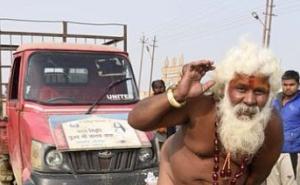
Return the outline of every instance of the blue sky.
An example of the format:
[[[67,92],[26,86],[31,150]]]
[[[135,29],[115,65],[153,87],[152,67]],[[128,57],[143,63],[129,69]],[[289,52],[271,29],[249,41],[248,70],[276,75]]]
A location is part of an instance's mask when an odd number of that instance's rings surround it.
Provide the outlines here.
[[[214,59],[216,63],[221,60],[227,50],[236,44],[241,36],[247,34],[251,39],[261,44],[262,36],[262,24],[251,16],[251,11],[256,11],[262,20],[264,20],[264,16],[266,0],[225,0],[153,0],[149,1],[137,0],[111,0],[107,1],[99,0],[87,0],[83,1],[59,0],[44,1],[38,0],[5,0],[1,1],[0,16],[2,18],[35,19],[40,20],[60,20],[97,23],[118,23],[127,24],[128,28],[128,49],[133,66],[137,77],[138,76],[141,54],[141,44],[140,40],[143,34],[147,37],[150,43],[155,35],[157,39],[157,47],[155,51],[154,70],[153,79],[160,78],[160,70],[166,57],[172,58],[183,54],[186,62],[203,58]],[[283,70],[290,69],[300,70],[300,63],[298,54],[300,53],[300,23],[299,19],[300,15],[300,0],[274,0],[274,6],[273,13],[277,15],[273,17],[271,31],[271,41],[270,46],[281,61]],[[149,80],[150,58],[148,53],[144,53],[144,58],[142,82],[144,91],[148,89]]]

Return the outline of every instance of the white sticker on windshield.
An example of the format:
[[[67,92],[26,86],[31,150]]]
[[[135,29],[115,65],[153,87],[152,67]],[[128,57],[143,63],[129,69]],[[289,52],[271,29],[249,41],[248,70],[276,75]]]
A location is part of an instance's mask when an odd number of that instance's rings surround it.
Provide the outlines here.
[[[106,97],[108,100],[115,100],[113,101],[120,100],[127,100],[131,99],[128,94],[107,94]]]

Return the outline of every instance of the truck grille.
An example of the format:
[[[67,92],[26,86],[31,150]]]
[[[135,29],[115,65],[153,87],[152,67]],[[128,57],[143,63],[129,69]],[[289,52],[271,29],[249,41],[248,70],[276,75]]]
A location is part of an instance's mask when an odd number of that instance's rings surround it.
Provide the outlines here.
[[[74,172],[79,173],[98,173],[117,172],[130,171],[134,169],[137,153],[136,148],[131,150],[115,150],[83,151],[67,152],[64,154],[70,167],[72,168]]]

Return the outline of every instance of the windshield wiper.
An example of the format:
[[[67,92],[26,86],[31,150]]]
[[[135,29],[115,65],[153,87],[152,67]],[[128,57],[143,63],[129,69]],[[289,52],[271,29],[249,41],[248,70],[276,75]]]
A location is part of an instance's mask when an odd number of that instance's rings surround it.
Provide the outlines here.
[[[124,79],[117,80],[110,83],[105,90],[97,99],[91,106],[85,114],[91,114],[91,113],[93,109],[97,104],[100,100],[101,101],[110,90],[111,88],[115,87],[115,86],[120,84],[126,81],[131,80],[133,79],[131,78],[122,78]]]

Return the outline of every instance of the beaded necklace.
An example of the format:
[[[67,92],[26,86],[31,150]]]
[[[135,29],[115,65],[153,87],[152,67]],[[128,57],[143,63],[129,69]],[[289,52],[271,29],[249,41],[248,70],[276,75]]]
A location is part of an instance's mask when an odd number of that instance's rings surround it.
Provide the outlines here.
[[[230,152],[227,153],[223,166],[220,170],[219,166],[220,156],[219,142],[217,130],[218,125],[216,121],[215,125],[215,129],[214,150],[214,165],[213,169],[212,178],[213,185],[219,185],[218,179],[219,181],[219,176],[224,179],[230,179],[230,185],[234,185],[236,184],[238,179],[243,175],[246,169],[247,164],[249,160],[250,159],[246,156],[243,156],[242,159],[240,166],[236,173],[231,178],[232,174],[231,167],[230,161],[231,163],[231,156]]]

